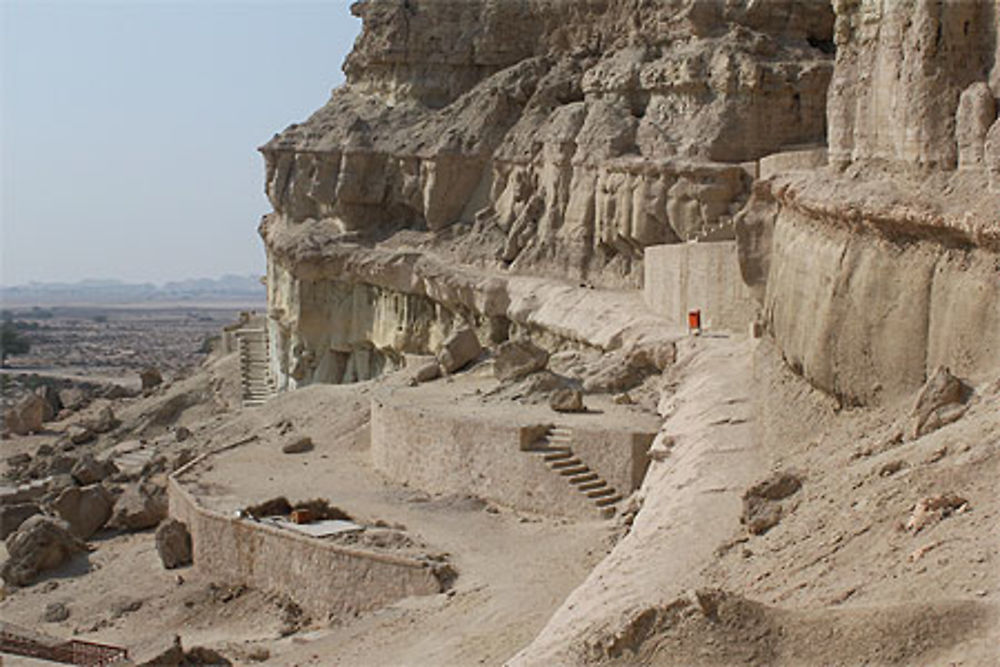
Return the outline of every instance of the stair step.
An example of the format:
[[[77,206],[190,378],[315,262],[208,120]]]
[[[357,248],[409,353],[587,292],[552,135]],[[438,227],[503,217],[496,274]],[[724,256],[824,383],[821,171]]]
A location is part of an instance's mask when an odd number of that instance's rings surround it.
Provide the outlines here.
[[[572,451],[568,449],[564,449],[559,451],[552,451],[544,454],[543,459],[548,462],[549,461],[556,461],[563,460],[569,458],[573,456]]]
[[[582,460],[572,456],[569,458],[563,458],[550,463],[550,468],[557,470],[570,467],[578,466],[582,464]]]
[[[563,468],[559,470],[559,474],[563,476],[571,476],[580,474],[585,473],[590,471],[589,467],[585,465],[578,465],[576,466]]]
[[[603,497],[596,500],[595,503],[598,507],[606,507],[614,504],[622,500],[622,495],[616,494],[612,496]]]
[[[604,488],[592,490],[586,492],[587,497],[596,499],[611,496],[616,493],[614,488],[610,487],[604,487]]]
[[[607,486],[607,482],[600,479],[595,479],[597,480],[587,481],[582,483],[578,483],[577,488],[581,491],[589,491],[601,488]],[[572,478],[570,483],[575,483]]]
[[[587,471],[589,472],[571,477],[568,481],[572,484],[576,485],[585,483],[589,482],[593,482],[600,479],[598,474],[591,471]]]

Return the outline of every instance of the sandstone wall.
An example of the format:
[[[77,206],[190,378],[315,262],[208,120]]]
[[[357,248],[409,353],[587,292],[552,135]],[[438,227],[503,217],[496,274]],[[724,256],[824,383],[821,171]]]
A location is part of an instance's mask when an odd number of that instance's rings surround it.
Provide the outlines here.
[[[757,306],[741,275],[736,241],[651,246],[645,249],[643,297],[652,311],[662,316],[678,328],[686,330],[688,311],[700,308],[703,328],[710,330],[723,330],[743,332],[755,317]]]
[[[461,410],[404,402],[396,396],[373,399],[371,425],[371,453],[375,467],[395,481],[432,493],[469,494],[515,508],[542,513],[592,518],[598,514],[595,506],[558,474],[549,469],[539,455],[524,450],[545,430],[544,425],[519,423],[501,415],[471,414]],[[647,463],[646,452],[654,434],[637,434],[597,429],[573,429],[573,452],[625,496],[641,484]]]
[[[226,516],[199,506],[196,500],[171,476],[168,485],[170,516],[186,524],[191,534],[194,566],[202,573],[216,580],[242,584],[265,591],[288,595],[315,620],[351,615],[379,608],[405,597],[435,594],[441,591],[441,584],[429,563],[409,558],[350,549],[279,529]]]
[[[501,268],[586,278],[600,284],[638,287],[644,246],[691,238],[732,235],[732,218],[746,203],[755,166],[739,167],[786,146],[824,141],[826,88],[831,74],[833,15],[828,4],[780,0],[719,2],[702,0],[518,0],[370,0],[354,5],[365,26],[345,67],[349,82],[306,122],[289,127],[261,148],[267,164],[266,189],[276,215],[292,223],[317,221],[345,238],[383,239],[403,229],[439,231],[460,222],[455,232],[468,238],[461,257]]]

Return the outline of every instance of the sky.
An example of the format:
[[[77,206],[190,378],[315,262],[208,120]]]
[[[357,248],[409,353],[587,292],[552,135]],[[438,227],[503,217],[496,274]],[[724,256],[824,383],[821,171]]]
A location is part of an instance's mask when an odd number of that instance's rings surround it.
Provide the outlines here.
[[[349,0],[129,0],[94,2],[87,0],[0,0],[0,283],[7,285],[99,279],[151,282],[235,274],[264,274],[266,261],[256,226],[270,207],[264,194],[264,162],[256,148],[293,122],[300,122],[326,102],[332,89],[343,82],[341,66],[360,29],[360,21],[349,15]]]

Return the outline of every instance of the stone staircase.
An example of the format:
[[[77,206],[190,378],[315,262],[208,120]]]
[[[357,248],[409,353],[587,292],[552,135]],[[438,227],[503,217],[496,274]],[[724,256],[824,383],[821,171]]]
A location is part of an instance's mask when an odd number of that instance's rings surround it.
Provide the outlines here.
[[[618,504],[623,498],[622,494],[612,487],[596,472],[590,469],[582,459],[574,453],[571,447],[572,439],[572,430],[566,427],[553,426],[537,443],[532,453],[540,456],[550,470],[564,478],[568,484],[587,499],[600,512],[601,516],[608,518],[614,515]]]
[[[242,389],[242,401],[244,407],[253,407],[261,405],[274,396],[275,392],[274,384],[270,374],[268,363],[268,345],[266,329],[241,329],[236,332],[239,352]]]

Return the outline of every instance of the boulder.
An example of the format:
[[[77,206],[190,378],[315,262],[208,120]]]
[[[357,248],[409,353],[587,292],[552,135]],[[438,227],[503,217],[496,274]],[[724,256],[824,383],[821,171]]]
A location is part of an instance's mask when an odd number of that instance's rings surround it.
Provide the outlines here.
[[[41,513],[41,510],[37,504],[28,502],[0,505],[0,539],[5,539],[14,532],[30,517]]]
[[[99,461],[92,455],[88,453],[82,456],[73,467],[70,473],[79,484],[84,486],[102,481],[118,472],[118,470],[114,463],[109,460],[105,460]]]
[[[585,412],[586,410],[583,400],[583,394],[579,389],[571,388],[562,388],[553,392],[550,398],[549,403],[551,409],[557,412]]]
[[[159,643],[155,640],[141,648],[139,653],[136,657],[136,666],[141,667],[179,667],[184,661],[184,653],[180,637],[174,634],[172,640],[160,639]]]
[[[282,452],[288,454],[304,453],[310,451],[314,448],[313,442],[309,436],[300,436],[292,439],[282,446]]]
[[[60,453],[53,456],[49,461],[47,467],[47,474],[52,475],[72,474],[71,472],[78,462],[77,458],[64,453]]]
[[[159,370],[153,367],[148,367],[139,372],[143,392],[144,391],[150,390],[162,384],[163,380],[162,376]]]
[[[784,511],[781,501],[797,492],[801,487],[801,478],[796,474],[789,472],[777,472],[748,489],[743,495],[743,510],[740,521],[746,526],[749,533],[753,535],[762,535],[779,523],[783,515]]]
[[[155,527],[167,516],[167,505],[164,489],[144,482],[126,487],[124,491],[117,499],[109,525],[124,530],[141,530]]]
[[[49,404],[42,398],[33,392],[25,396],[12,408],[5,412],[4,419],[6,427],[12,432],[19,435],[26,435],[42,431],[46,410],[50,408]]]
[[[59,400],[65,410],[75,411],[80,409],[86,405],[88,401],[88,396],[80,387],[71,387],[59,391]]]
[[[516,380],[545,368],[549,359],[549,353],[527,339],[515,339],[501,344],[497,350],[494,363],[494,373],[497,379],[504,382]]]
[[[155,537],[157,552],[165,569],[171,569],[190,564],[192,560],[192,542],[190,534],[185,524],[177,520],[169,519],[158,527]]]
[[[918,438],[960,418],[965,412],[964,400],[967,392],[967,386],[944,367],[938,367],[919,392],[911,414],[909,433],[911,438]]]
[[[55,623],[67,620],[70,616],[70,610],[66,607],[64,603],[58,602],[54,602],[46,605],[45,609],[42,615],[42,622]]]
[[[45,403],[45,412],[44,421],[52,421],[62,408],[62,404],[59,398],[58,392],[52,385],[42,385],[35,390],[35,394],[39,396]]]
[[[453,373],[461,369],[479,357],[482,352],[482,348],[474,331],[468,327],[457,331],[450,335],[443,343],[437,354],[437,360],[445,372]]]
[[[71,533],[67,524],[62,520],[42,515],[36,515],[26,520],[17,531],[8,537],[5,542],[8,558],[0,568],[0,577],[9,584],[19,586],[27,586],[34,582],[39,574],[58,567],[77,554],[87,552],[87,546]]]
[[[190,438],[192,434],[190,430],[186,427],[182,426],[177,426],[174,430],[174,435],[175,441],[179,443],[185,441]]]
[[[115,416],[111,406],[104,406],[99,411],[96,417],[86,423],[93,432],[100,434],[106,433],[112,430],[118,426],[120,422]]]
[[[84,444],[95,439],[96,435],[90,427],[84,424],[71,424],[66,431],[66,435],[72,444],[77,445]]]
[[[437,379],[441,374],[441,367],[436,361],[434,362],[429,362],[420,367],[416,372],[413,378],[415,383],[422,383],[431,381]]]
[[[111,517],[112,509],[116,504],[114,496],[100,484],[92,484],[85,487],[71,487],[62,491],[51,507],[69,526],[71,533],[81,539],[87,539],[93,535],[105,525]]]

